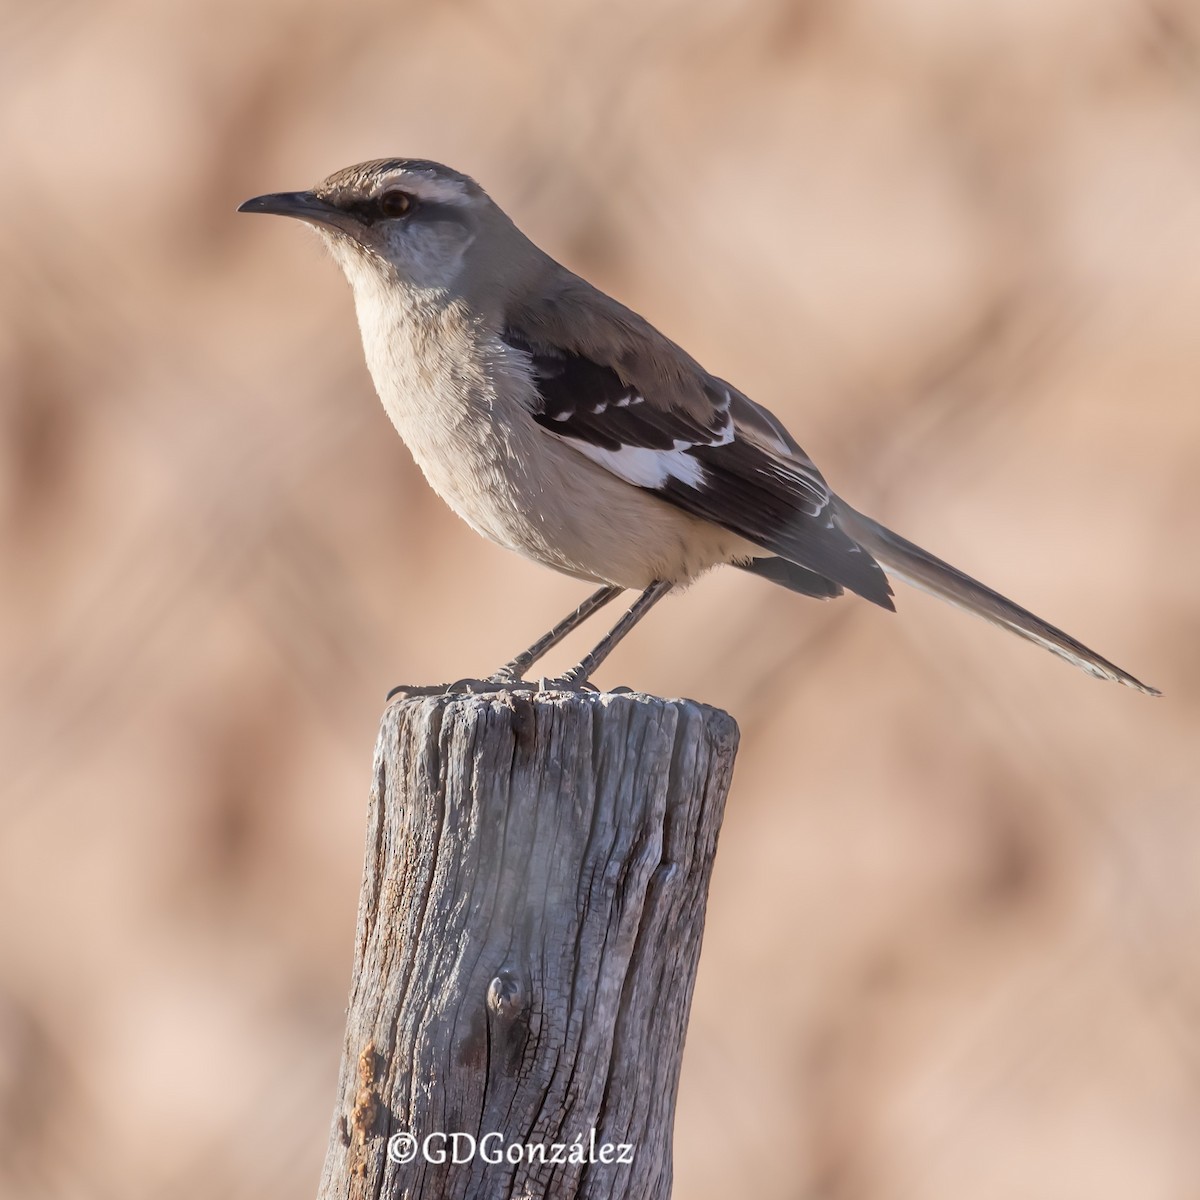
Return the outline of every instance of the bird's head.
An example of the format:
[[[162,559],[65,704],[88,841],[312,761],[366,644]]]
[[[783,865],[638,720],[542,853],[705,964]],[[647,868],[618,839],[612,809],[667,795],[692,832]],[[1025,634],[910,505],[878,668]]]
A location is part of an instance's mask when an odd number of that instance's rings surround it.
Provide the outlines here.
[[[438,163],[413,158],[369,161],[338,171],[308,191],[268,194],[245,201],[238,211],[285,215],[303,220],[317,229],[354,287],[381,279],[422,291],[450,290],[460,294],[475,285],[495,287],[503,259],[516,268],[531,247],[484,191],[471,178]]]

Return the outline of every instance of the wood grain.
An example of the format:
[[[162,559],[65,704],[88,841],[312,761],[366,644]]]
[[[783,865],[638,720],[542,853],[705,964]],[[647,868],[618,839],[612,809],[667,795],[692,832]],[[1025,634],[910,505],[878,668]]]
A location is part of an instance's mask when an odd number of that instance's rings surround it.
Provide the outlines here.
[[[376,748],[353,976],[339,1091],[319,1200],[348,1197],[666,1197],[670,1193],[672,1123],[681,1055],[702,935],[707,889],[739,734],[730,716],[698,704],[633,694],[501,694],[401,697],[385,711]],[[416,1147],[413,1162],[395,1161]]]

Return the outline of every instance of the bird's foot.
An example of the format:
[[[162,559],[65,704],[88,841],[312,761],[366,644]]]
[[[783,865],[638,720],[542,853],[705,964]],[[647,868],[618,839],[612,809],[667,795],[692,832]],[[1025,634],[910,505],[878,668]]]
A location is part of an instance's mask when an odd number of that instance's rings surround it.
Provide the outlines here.
[[[412,685],[402,684],[389,689],[384,702],[389,702],[398,697],[405,698],[414,698],[458,694],[476,694],[498,691],[497,685],[490,680],[466,678],[447,684],[423,685]]]
[[[516,665],[511,662],[483,680],[467,679],[458,681],[447,688],[446,692],[463,692],[472,693],[505,691],[528,692],[579,691],[598,692],[597,688],[588,681],[586,675],[577,667],[561,676],[552,678],[541,677],[536,680],[526,680]]]
[[[445,686],[442,690],[445,694],[492,694],[503,691],[524,690],[532,690],[534,685],[523,680],[503,676],[499,674],[485,678],[469,678],[461,679]]]
[[[392,687],[386,694],[385,703],[389,702],[398,697],[405,698],[410,698],[434,696],[444,694],[447,690],[445,685],[416,685],[403,684]]]
[[[567,691],[574,692],[586,692],[597,693],[601,690],[590,682],[585,674],[575,668],[558,677],[548,679],[543,677],[539,682],[538,691],[555,692]]]
[[[509,692],[532,694],[567,691],[596,693],[600,690],[585,678],[581,678],[574,672],[569,672],[562,676],[553,678],[541,677],[535,680],[529,680],[508,673],[500,672],[483,680],[464,680],[450,686],[447,691],[464,691],[470,693],[484,692],[488,693]]]
[[[576,669],[554,678],[543,677],[535,681],[523,679],[506,667],[486,678],[464,678],[445,685],[398,685],[387,692],[386,703],[397,697],[423,697],[443,695],[471,695],[494,694],[501,692],[537,693],[550,692],[583,692],[598,693],[599,689]]]
[[[512,662],[502,667],[487,678],[487,682],[495,688],[525,688],[533,686],[526,681],[517,666]]]

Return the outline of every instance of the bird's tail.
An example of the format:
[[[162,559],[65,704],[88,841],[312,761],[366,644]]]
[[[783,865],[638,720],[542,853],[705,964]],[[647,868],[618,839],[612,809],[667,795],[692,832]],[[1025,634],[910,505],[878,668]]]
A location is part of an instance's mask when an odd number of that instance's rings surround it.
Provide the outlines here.
[[[1006,629],[1043,647],[1094,676],[1118,682],[1149,695],[1161,695],[1159,691],[1143,683],[1064,632],[871,519],[837,500],[837,524],[878,561],[887,574]]]

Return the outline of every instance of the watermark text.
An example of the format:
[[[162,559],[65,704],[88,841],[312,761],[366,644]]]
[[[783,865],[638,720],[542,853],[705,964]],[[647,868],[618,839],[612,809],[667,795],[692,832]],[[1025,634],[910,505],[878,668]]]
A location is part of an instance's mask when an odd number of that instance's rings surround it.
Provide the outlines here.
[[[409,1132],[394,1133],[387,1140],[387,1154],[390,1161],[401,1164],[419,1161],[434,1165],[467,1163],[477,1160],[491,1164],[566,1164],[570,1165],[605,1164],[629,1164],[633,1162],[634,1148],[632,1144],[603,1142],[598,1140],[596,1129],[591,1129],[586,1139],[582,1134],[569,1143],[505,1142],[505,1134],[492,1132],[479,1136],[464,1132],[432,1132],[421,1139]]]

